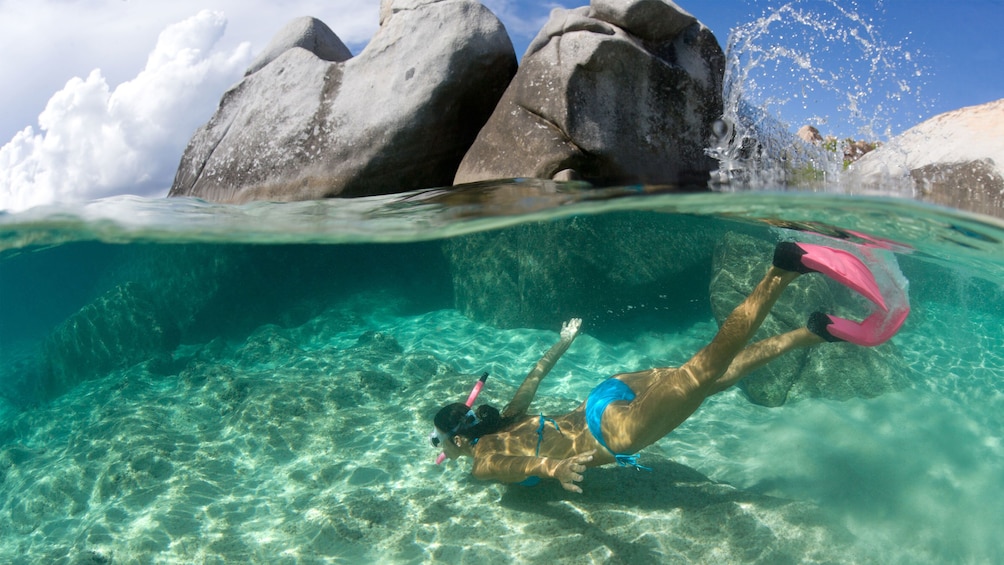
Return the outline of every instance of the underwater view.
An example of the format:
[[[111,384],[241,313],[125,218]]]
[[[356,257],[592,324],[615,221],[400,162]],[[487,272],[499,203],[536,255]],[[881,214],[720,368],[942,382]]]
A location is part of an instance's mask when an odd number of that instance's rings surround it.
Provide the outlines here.
[[[53,207],[0,216],[0,505],[0,560],[10,563],[272,562],[420,562],[991,563],[1004,559],[999,541],[1004,485],[1004,226],[997,220],[903,200],[799,192],[717,193],[647,193],[638,187],[592,190],[574,184],[520,180],[349,201],[227,206],[186,199],[150,200],[124,197],[77,207]],[[547,480],[532,488],[477,480],[465,459],[438,464],[428,439],[434,413],[445,404],[462,401],[479,374],[491,374],[477,402],[503,406],[570,317],[583,318],[581,334],[540,387],[531,413],[558,414],[575,408],[596,384],[613,374],[684,363],[713,337],[722,316],[737,304],[767,268],[777,240],[818,241],[884,241],[909,284],[910,313],[898,334],[877,348],[829,342],[778,360],[707,401],[684,425],[639,454],[646,471],[612,465],[586,470],[579,495]],[[761,330],[765,336],[796,327],[815,309],[844,308],[850,319],[864,312],[847,290],[817,274],[804,276],[785,291]]]
[[[571,32],[590,32],[653,52],[653,59],[617,59],[594,94],[606,123],[585,112],[573,122],[639,170],[679,171],[679,182],[636,179],[556,125],[568,108],[551,115],[512,99],[499,71],[485,72],[500,90],[490,103],[446,98],[434,117],[485,104],[482,124],[501,121],[477,153],[481,133],[465,115],[466,142],[453,130],[411,132],[397,161],[361,160],[356,185],[325,185],[345,172],[308,159],[355,163],[350,154],[314,145],[344,124],[326,105],[316,116],[299,110],[347,91],[362,123],[419,88],[423,65],[401,67],[400,82],[379,59],[370,81],[350,82],[351,51],[321,22],[298,19],[309,42],[255,54],[249,42],[233,48],[232,57],[213,49],[227,23],[222,14],[207,11],[165,29],[142,73],[111,90],[98,69],[55,94],[35,130],[28,126],[0,148],[0,564],[268,563],[1004,564],[1004,99],[928,121],[943,128],[902,130],[927,118],[926,58],[908,41],[886,41],[874,19],[886,6],[790,0],[741,21],[735,6],[693,6],[696,16],[736,23],[716,37],[672,2],[633,2],[676,14],[652,25],[646,12],[596,0],[600,12],[544,10],[536,2],[488,2],[514,85],[526,67],[548,108],[553,98],[549,34],[582,51]],[[531,439],[539,447],[611,376],[683,366],[761,295],[779,249],[801,249],[804,272],[785,287],[749,342],[815,334],[697,405],[694,415],[637,454],[637,468],[613,463],[585,469],[580,480],[543,479],[534,487],[477,478],[433,421],[444,406],[505,408],[548,351],[565,347],[526,412],[539,427]],[[575,146],[576,156],[541,174],[488,174],[520,148],[531,165]],[[381,30],[405,22],[416,5],[487,12],[462,2],[380,2]],[[397,168],[462,146],[442,184]],[[311,191],[238,194],[247,171]],[[489,34],[451,13],[421,27],[437,40],[450,25],[480,41]],[[975,59],[984,4],[958,9]],[[405,29],[375,52],[397,46],[406,57],[434,42]],[[237,114],[261,129],[257,147],[230,140]],[[709,85],[679,89],[621,80],[626,72]],[[340,49],[314,62],[308,45],[325,29]],[[203,85],[178,69],[234,68]],[[655,100],[651,113],[623,120],[606,106],[633,112],[636,99]],[[345,146],[394,137],[383,121]],[[666,116],[681,114],[679,139],[660,139]],[[668,166],[649,146],[690,152]],[[212,100],[202,117],[191,98],[199,85]],[[357,62],[372,26],[350,37]],[[258,3],[244,7],[256,23],[273,17]],[[277,137],[295,117],[310,128]],[[275,92],[303,94],[283,107]],[[481,69],[485,52],[472,50],[472,68]],[[277,88],[252,88],[265,75]]]

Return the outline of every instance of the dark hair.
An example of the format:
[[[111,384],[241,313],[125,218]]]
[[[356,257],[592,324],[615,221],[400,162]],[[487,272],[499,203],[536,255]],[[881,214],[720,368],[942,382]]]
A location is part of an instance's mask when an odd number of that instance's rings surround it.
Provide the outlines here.
[[[437,428],[448,434],[451,438],[456,435],[460,435],[469,439],[474,439],[500,431],[511,424],[515,418],[503,418],[497,409],[489,405],[480,405],[475,412],[477,420],[468,415],[471,409],[464,403],[455,403],[443,407],[435,416],[434,423]]]

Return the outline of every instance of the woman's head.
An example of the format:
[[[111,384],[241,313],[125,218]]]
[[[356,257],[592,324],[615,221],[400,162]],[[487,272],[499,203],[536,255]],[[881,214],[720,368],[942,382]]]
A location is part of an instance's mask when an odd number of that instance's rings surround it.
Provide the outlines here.
[[[454,438],[458,436],[464,437],[473,442],[482,436],[498,431],[508,423],[502,419],[497,409],[491,406],[485,405],[479,406],[476,412],[463,403],[455,403],[446,406],[439,410],[434,418],[435,429],[430,439],[434,447],[445,448],[445,444],[453,444]]]
[[[437,429],[452,436],[460,432],[474,423],[477,419],[474,412],[466,405],[462,403],[456,403],[445,406],[438,411],[434,419],[434,424]]]
[[[473,411],[465,404],[457,403],[443,407],[436,415],[434,419],[435,427],[429,438],[433,446],[443,451],[443,456],[455,459],[461,454],[458,450],[461,443],[456,437],[461,436],[467,437],[465,432],[478,421]]]

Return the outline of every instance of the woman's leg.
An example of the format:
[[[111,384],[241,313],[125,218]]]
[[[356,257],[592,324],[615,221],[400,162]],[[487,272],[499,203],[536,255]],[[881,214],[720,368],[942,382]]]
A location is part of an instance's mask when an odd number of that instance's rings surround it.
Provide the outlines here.
[[[800,274],[771,266],[767,273],[750,295],[739,305],[733,311],[723,323],[713,340],[686,363],[681,369],[688,370],[701,387],[705,387],[714,382],[726,372],[734,360],[746,346],[784,290]]]
[[[717,379],[714,383],[712,394],[726,390],[746,376],[750,372],[763,366],[780,356],[794,349],[820,344],[826,342],[823,338],[813,333],[806,328],[800,328],[795,330],[757,342],[745,348],[733,361],[726,373]]]
[[[754,290],[726,319],[712,341],[680,368],[659,368],[619,376],[638,394],[631,403],[612,403],[604,413],[602,428],[608,447],[616,453],[633,453],[660,439],[681,424],[700,406],[704,399],[717,391],[718,384],[760,325],[783,291],[800,274],[772,266]],[[764,363],[773,357],[766,354],[766,346],[752,350],[748,361]]]

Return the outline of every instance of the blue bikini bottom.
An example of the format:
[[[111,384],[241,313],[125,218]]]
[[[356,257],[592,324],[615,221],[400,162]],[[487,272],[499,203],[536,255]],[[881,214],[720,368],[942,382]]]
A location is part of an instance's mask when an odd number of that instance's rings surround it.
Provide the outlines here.
[[[627,384],[617,378],[610,378],[597,385],[589,394],[586,401],[585,415],[588,428],[598,443],[610,452],[621,466],[633,466],[640,469],[652,470],[638,464],[638,455],[614,453],[607,445],[602,432],[602,417],[609,404],[615,401],[633,401],[636,395]]]
[[[636,468],[651,471],[651,468],[638,464],[638,454],[615,454],[607,445],[603,436],[601,427],[603,414],[610,403],[618,400],[631,401],[635,398],[635,394],[626,383],[615,378],[609,378],[594,388],[587,397],[585,413],[587,425],[591,433],[603,447],[612,453],[620,466],[632,466]],[[538,439],[536,456],[539,456],[540,447],[543,437],[546,422],[550,422],[560,434],[557,424],[554,420],[544,417],[541,413],[539,426],[537,431]],[[540,482],[540,477],[532,476],[517,484],[521,486],[534,486]]]

